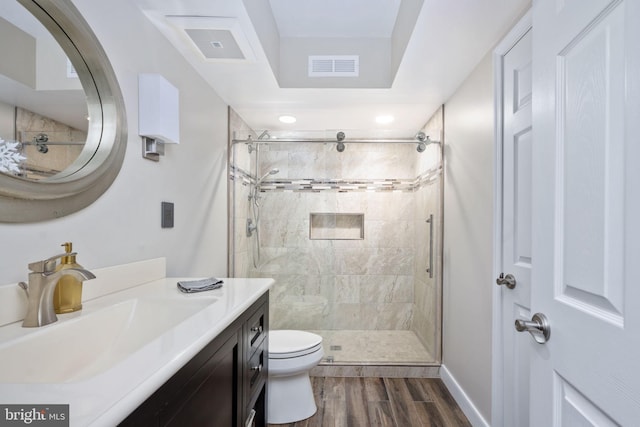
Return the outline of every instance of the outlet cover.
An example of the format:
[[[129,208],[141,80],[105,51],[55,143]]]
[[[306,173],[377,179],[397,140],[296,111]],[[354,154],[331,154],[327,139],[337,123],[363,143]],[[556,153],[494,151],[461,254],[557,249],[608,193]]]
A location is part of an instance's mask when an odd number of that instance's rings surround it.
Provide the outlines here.
[[[168,202],[161,202],[161,228],[173,228],[174,224],[174,203]]]

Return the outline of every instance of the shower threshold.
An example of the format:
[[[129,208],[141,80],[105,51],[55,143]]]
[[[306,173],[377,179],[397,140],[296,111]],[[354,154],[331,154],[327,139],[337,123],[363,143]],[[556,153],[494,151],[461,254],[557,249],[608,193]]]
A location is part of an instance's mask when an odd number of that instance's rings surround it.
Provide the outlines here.
[[[325,356],[320,365],[338,365],[415,366],[421,365],[432,366],[438,365],[435,359],[420,341],[414,332],[403,330],[311,330],[323,337],[323,345]]]

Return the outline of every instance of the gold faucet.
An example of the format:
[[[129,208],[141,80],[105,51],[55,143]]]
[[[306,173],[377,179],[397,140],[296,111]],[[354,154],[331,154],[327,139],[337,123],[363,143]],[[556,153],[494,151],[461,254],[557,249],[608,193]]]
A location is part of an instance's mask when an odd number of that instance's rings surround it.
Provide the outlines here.
[[[67,256],[75,256],[77,253],[63,253],[44,260],[31,263],[27,266],[30,270],[28,284],[20,281],[19,286],[27,292],[28,301],[27,312],[22,325],[24,327],[37,327],[46,325],[58,321],[54,307],[54,292],[59,279],[64,276],[69,275],[79,280],[89,280],[95,278],[95,275],[86,269],[74,267],[56,271],[57,260]]]

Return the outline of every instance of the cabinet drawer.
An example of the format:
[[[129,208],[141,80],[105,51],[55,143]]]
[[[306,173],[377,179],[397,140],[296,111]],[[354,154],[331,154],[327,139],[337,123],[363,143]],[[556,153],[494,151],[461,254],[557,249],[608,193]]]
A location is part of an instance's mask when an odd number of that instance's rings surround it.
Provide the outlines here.
[[[262,342],[267,334],[268,330],[266,319],[265,309],[261,309],[252,315],[247,323],[247,335],[248,354],[251,355],[261,346]]]
[[[249,394],[250,398],[262,388],[265,382],[267,374],[268,354],[264,344],[252,356],[247,365],[247,370]],[[266,345],[266,339],[264,342]]]
[[[249,404],[249,411],[246,419],[243,427],[263,427],[267,425],[267,417],[266,394],[266,387],[262,387],[261,391],[255,396]]]

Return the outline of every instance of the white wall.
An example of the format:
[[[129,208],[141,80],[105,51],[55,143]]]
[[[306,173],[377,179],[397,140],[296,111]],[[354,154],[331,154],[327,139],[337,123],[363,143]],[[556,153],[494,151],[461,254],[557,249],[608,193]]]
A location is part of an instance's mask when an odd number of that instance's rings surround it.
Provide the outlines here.
[[[15,108],[11,105],[1,102],[0,103],[0,139],[7,140],[13,140],[15,137]]]
[[[445,105],[445,161],[444,220],[443,347],[443,363],[485,420],[490,420],[491,406],[492,279],[493,175],[493,80],[491,55],[489,52]]]
[[[0,39],[5,40],[11,40],[11,43],[6,43],[0,44],[0,71],[1,74],[25,85],[29,87],[35,87],[36,77],[36,60],[35,56],[36,48],[36,40],[30,35],[21,30],[8,21],[0,17]]]
[[[157,257],[166,257],[168,275],[226,275],[226,239],[227,225],[226,194],[227,183],[226,174],[227,108],[215,92],[205,83],[140,11],[127,0],[100,2],[89,0],[73,0],[98,37],[111,61],[122,90],[127,111],[128,145],[122,170],[109,190],[90,207],[64,218],[33,224],[0,224],[0,285],[27,279],[27,263],[61,252],[60,243],[71,240],[79,253],[78,261],[90,269]],[[167,147],[166,155],[157,163],[141,158],[141,141],[137,134],[137,75],[142,72],[161,73],[180,90],[181,145]],[[175,202],[175,228],[160,229],[160,205],[161,201]]]

